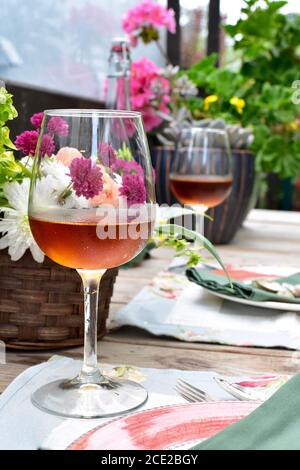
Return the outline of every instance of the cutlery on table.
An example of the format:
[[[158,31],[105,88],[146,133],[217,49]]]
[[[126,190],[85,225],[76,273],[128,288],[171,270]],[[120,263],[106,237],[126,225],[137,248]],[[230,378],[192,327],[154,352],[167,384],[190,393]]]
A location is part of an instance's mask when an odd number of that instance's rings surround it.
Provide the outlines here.
[[[215,382],[224,390],[229,394],[240,401],[265,401],[273,392],[260,391],[256,390],[252,392],[253,391],[246,391],[236,383],[232,383],[222,378],[218,377],[214,377]],[[211,402],[218,401],[218,399],[197,387],[181,379],[176,382],[175,391],[183,398],[191,403],[196,402]]]
[[[180,396],[186,400],[191,403],[200,402],[213,402],[218,400],[202,390],[181,379],[179,379],[176,384],[175,389],[175,390]]]
[[[269,398],[283,385],[289,380],[290,376],[286,375],[280,376],[273,376],[251,377],[249,379],[242,382],[232,382],[224,378],[218,377],[214,377],[215,382],[228,393],[241,401],[265,401]]]

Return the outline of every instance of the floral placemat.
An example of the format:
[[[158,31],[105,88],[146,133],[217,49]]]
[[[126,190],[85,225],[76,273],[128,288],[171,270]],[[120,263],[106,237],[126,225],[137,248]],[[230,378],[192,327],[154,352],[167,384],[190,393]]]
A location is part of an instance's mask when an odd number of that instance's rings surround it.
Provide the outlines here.
[[[134,326],[144,329],[157,336],[170,336],[185,341],[208,342],[244,346],[277,347],[284,347],[292,349],[300,349],[300,315],[294,312],[285,311],[279,311],[238,304],[214,296],[200,287],[189,282],[184,274],[173,270],[160,272],[146,287],[144,287],[135,298],[119,311],[110,316],[108,327],[114,328],[126,325]],[[229,266],[230,274],[237,279],[243,280],[264,275],[286,276],[297,270],[292,268],[287,269],[270,267],[240,267]]]

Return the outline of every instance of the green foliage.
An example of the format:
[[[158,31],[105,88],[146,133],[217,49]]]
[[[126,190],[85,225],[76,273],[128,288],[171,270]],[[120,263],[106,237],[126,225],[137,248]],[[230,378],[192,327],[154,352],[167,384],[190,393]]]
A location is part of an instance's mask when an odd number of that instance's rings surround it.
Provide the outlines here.
[[[18,115],[16,110],[14,106],[13,107],[12,95],[8,93],[4,87],[1,87],[0,90],[0,158],[4,152],[8,149],[15,149],[14,145],[11,141],[9,135],[9,130],[6,125],[6,121],[14,119]]]
[[[13,119],[17,116],[17,111],[13,105],[12,94],[11,96],[4,87],[0,87],[0,207],[7,206],[7,201],[4,195],[3,190],[5,183],[12,181],[21,181],[27,175],[28,177],[28,171],[22,163],[15,161],[13,151],[15,147],[10,138],[9,129],[6,124],[6,122]]]
[[[300,137],[300,104],[293,103],[293,82],[299,77],[300,53],[300,15],[283,15],[280,10],[286,3],[285,1],[259,0],[244,0],[243,15],[235,25],[229,25],[224,28],[234,41],[234,48],[242,59],[238,71],[229,70],[224,67],[219,69],[215,66],[216,54],[206,58],[194,66],[187,72],[189,77],[204,93],[207,98],[196,98],[188,102],[189,108],[195,118],[221,118],[230,123],[239,123],[244,127],[253,127],[254,140],[251,148],[257,155],[257,171],[274,172],[284,178],[296,176],[300,171],[299,141]],[[243,110],[231,102],[233,97],[239,98],[244,105]],[[210,96],[217,96],[217,101],[209,102]]]
[[[117,153],[118,159],[125,160],[125,161],[129,161],[133,160],[133,156],[131,151],[129,147],[123,142],[122,148],[119,149]]]
[[[201,257],[200,253],[194,249],[193,250],[186,248],[189,246],[186,240],[187,239],[196,241],[199,246],[202,246],[209,251],[209,252],[217,261],[224,271],[227,277],[230,282],[230,278],[225,266],[221,258],[213,244],[201,234],[178,225],[174,224],[165,224],[155,228],[156,233],[161,236],[166,236],[168,245],[176,248],[177,254],[181,256],[184,255],[189,256],[188,266],[196,265],[200,261]]]

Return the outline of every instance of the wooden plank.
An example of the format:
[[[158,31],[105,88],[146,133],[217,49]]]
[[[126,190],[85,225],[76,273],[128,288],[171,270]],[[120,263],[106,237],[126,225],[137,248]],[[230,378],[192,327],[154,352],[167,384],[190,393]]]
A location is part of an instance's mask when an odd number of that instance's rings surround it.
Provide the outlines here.
[[[293,374],[299,370],[300,355],[287,351],[283,354],[273,350],[265,351],[265,354],[254,353],[254,348],[246,348],[242,351],[238,348],[215,347],[215,351],[212,347],[204,347],[200,344],[198,349],[193,349],[189,347],[177,347],[152,345],[152,343],[124,342],[104,340],[100,345],[100,363],[129,364],[139,367],[172,368],[183,370],[212,370],[227,375],[237,375],[261,373],[278,373]],[[11,380],[28,367],[48,359],[49,353],[27,353],[12,355],[9,359],[9,364],[0,367],[0,393],[9,384]],[[81,359],[82,355],[81,347],[74,350],[59,352],[75,359]]]
[[[247,219],[247,223],[264,222],[273,224],[277,227],[287,223],[291,224],[300,225],[300,212],[290,211],[283,211],[256,209],[251,211]]]
[[[272,372],[281,373],[294,373],[299,370],[299,361],[294,361],[292,352],[288,356],[267,355],[269,356],[252,354],[220,350],[211,351],[202,348],[198,350],[192,349],[166,347],[143,344],[133,344],[104,341],[101,348],[101,362],[117,364],[129,364],[140,367],[171,368],[186,370],[213,370],[220,373],[228,375],[237,375],[258,373],[268,373]]]
[[[274,348],[242,347],[238,346],[214,344],[210,343],[186,342],[180,341],[175,339],[171,339],[167,337],[156,337],[145,331],[132,327],[125,327],[118,330],[111,332],[105,337],[105,341],[110,342],[126,343],[127,344],[147,345],[178,349],[192,349],[204,351],[213,351],[240,354],[265,356],[288,357],[294,356],[295,352],[284,349]]]

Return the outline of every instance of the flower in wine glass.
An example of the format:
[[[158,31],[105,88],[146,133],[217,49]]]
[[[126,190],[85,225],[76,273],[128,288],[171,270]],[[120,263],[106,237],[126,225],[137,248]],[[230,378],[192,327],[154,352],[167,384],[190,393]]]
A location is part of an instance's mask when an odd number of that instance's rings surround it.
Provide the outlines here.
[[[57,152],[56,156],[56,160],[62,163],[64,166],[69,167],[74,159],[77,158],[81,158],[83,157],[81,153],[78,149],[71,147],[63,147]]]
[[[117,155],[115,150],[112,146],[111,144],[105,143],[100,143],[98,147],[98,156],[99,160],[103,165],[108,167],[112,165],[116,161]]]
[[[55,149],[55,144],[52,136],[48,134],[44,134],[41,139],[39,152],[42,157],[49,156],[50,156],[54,153]]]
[[[103,189],[99,193],[99,194],[95,196],[91,199],[89,199],[89,206],[96,207],[102,205],[110,205],[114,207],[118,207],[119,203],[119,187],[118,185],[103,168],[102,178],[103,180]]]
[[[128,206],[138,204],[142,204],[146,202],[146,190],[143,177],[139,174],[124,174],[122,177],[122,185],[119,191],[120,195],[126,197]]]
[[[169,32],[174,34],[176,31],[175,14],[173,9],[168,9],[152,0],[144,0],[136,6],[128,10],[127,14],[123,18],[122,24],[124,31],[128,34],[132,47],[136,47],[139,37],[146,45],[150,42],[159,40],[159,34],[158,27],[166,27]]]
[[[94,196],[98,195],[103,188],[103,175],[100,167],[95,164],[91,159],[81,158],[75,158],[72,162],[70,166],[70,175],[72,182],[73,188],[77,196],[83,196],[87,199],[93,198]]]
[[[116,173],[120,175],[127,174],[139,174],[143,177],[144,172],[142,167],[137,162],[133,160],[129,161],[118,159],[112,166],[112,170]]]
[[[49,133],[51,134],[55,134],[59,136],[67,136],[69,132],[69,126],[67,122],[65,120],[58,116],[53,116],[49,121],[47,127]]]
[[[43,111],[32,115],[30,119],[31,124],[39,131],[41,127],[42,122],[44,115]]]

